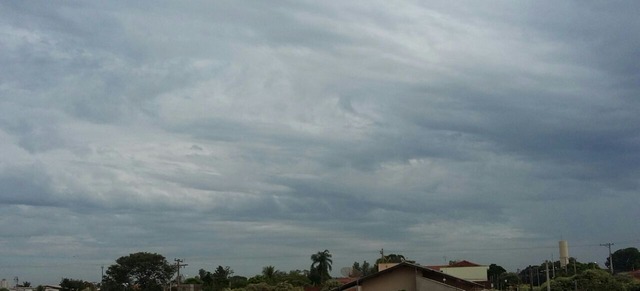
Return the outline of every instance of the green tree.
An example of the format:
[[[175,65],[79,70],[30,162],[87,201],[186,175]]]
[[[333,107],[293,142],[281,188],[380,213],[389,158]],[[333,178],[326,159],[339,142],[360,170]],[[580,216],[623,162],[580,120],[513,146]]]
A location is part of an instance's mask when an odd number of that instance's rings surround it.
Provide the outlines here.
[[[213,281],[213,290],[217,291],[220,290],[224,290],[224,289],[229,287],[230,280],[229,279],[232,274],[233,274],[233,270],[231,270],[229,266],[224,267],[220,266],[218,266],[212,275]]]
[[[158,291],[171,280],[176,271],[175,266],[168,263],[165,257],[159,254],[144,252],[139,252],[118,258],[115,264],[110,266],[106,272],[105,284],[106,290],[115,291],[122,291],[123,289],[134,289],[142,291]]]
[[[385,255],[384,257],[377,259],[376,264],[383,263],[400,263],[408,260],[402,255],[396,254],[388,254],[390,255]]]
[[[60,287],[62,288],[62,291],[79,291],[84,290],[84,289],[93,287],[92,283],[81,280],[72,279],[68,278],[63,278],[60,283]]]
[[[351,273],[348,275],[351,277],[363,277],[371,274],[375,272],[373,269],[374,267],[371,266],[367,261],[363,261],[362,265],[358,262],[354,262],[351,269]]]
[[[276,275],[278,272],[275,268],[275,267],[270,265],[268,266],[263,267],[262,271],[262,275],[267,283],[270,284],[274,284],[274,283],[276,280]]]
[[[624,287],[626,291],[640,291],[640,280],[637,279],[633,277],[627,273],[623,274],[617,274],[614,276],[615,280],[621,283]]]
[[[496,264],[491,264],[490,263],[489,268],[487,271],[487,275],[489,280],[493,285],[495,287],[497,287],[500,279],[500,275],[507,272],[506,271],[503,267],[502,267]]]
[[[203,284],[203,281],[198,277],[190,277],[192,278],[187,278],[180,283],[185,284],[192,284],[199,285]]]
[[[203,284],[205,290],[211,289],[211,288],[213,285],[213,274],[203,269],[200,269],[199,272],[199,277]]]
[[[234,289],[239,288],[243,288],[247,286],[248,284],[248,280],[246,277],[240,276],[231,276],[229,279],[229,288]]]
[[[330,273],[332,269],[332,254],[327,250],[323,250],[325,251],[315,253],[311,257],[312,263],[310,269],[311,276],[313,279],[309,278],[315,283],[322,284],[331,278]]]
[[[330,291],[335,289],[341,286],[342,284],[336,280],[331,279],[326,281],[321,290],[322,291]]]
[[[640,251],[634,247],[622,249],[616,251],[612,254],[613,266],[615,272],[626,272],[635,270],[640,268]],[[605,264],[608,268],[610,265],[610,261],[607,257]]]
[[[622,283],[617,281],[611,274],[604,270],[595,270],[587,270],[584,272],[575,276],[577,282],[577,286],[579,290],[606,291],[625,291],[625,287]]]
[[[520,279],[516,273],[508,272],[502,272],[498,277],[499,285],[505,287],[512,286],[516,286],[520,284]]]
[[[295,287],[301,287],[311,285],[311,282],[308,277],[308,273],[307,271],[297,270],[292,270],[288,273],[282,276],[283,280],[291,284]]]

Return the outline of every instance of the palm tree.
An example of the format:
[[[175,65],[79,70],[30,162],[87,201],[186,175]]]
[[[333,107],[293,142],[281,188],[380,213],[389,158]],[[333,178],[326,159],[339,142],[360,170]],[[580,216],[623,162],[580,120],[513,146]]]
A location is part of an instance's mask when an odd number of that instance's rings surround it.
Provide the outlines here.
[[[312,274],[315,270],[319,276],[320,282],[321,284],[330,279],[331,277],[329,272],[332,270],[332,263],[331,254],[328,250],[324,250],[324,251],[316,253],[311,256],[312,263],[311,268]]]
[[[270,266],[267,266],[263,267],[262,274],[267,282],[269,283],[273,283],[275,276],[278,271],[276,271],[274,266],[268,265]]]

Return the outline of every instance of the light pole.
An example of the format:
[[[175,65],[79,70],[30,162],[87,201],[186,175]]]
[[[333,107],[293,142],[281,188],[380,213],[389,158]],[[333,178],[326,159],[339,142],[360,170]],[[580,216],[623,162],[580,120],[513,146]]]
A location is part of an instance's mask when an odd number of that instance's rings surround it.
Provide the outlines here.
[[[604,243],[599,245],[602,246],[608,247],[609,255],[609,266],[610,272],[613,276],[614,271],[613,264],[611,249],[611,246],[615,244],[613,243]]]

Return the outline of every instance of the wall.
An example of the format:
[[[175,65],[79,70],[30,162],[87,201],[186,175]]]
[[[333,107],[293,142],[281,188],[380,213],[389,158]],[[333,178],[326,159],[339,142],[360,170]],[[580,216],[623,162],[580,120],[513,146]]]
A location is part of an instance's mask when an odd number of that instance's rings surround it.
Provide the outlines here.
[[[424,278],[422,277],[418,277],[417,280],[417,291],[443,291],[462,290],[451,286],[447,285],[443,283],[437,282],[433,280]]]
[[[397,290],[416,291],[416,280],[415,278],[416,274],[414,269],[410,268],[401,268],[392,271],[379,277],[372,278],[364,282],[361,286],[361,291],[399,291]]]
[[[488,266],[472,266],[468,267],[443,267],[439,270],[446,274],[447,274],[463,279],[470,281],[487,281],[487,276]]]

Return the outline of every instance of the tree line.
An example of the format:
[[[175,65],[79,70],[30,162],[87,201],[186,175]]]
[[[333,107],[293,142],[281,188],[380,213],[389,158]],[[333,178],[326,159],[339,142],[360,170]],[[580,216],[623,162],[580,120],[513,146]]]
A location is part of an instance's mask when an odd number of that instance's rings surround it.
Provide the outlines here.
[[[189,278],[179,278],[173,279],[178,270],[179,266],[170,264],[164,256],[155,253],[141,252],[118,258],[115,264],[108,268],[102,282],[101,290],[108,291],[160,291],[178,283],[187,284],[196,284],[201,285],[203,291],[220,291],[224,290],[245,291],[259,290],[266,291],[303,290],[303,286],[324,286],[331,278],[332,262],[332,255],[327,249],[310,255],[311,262],[309,270],[294,270],[287,272],[280,271],[273,266],[265,266],[260,274],[250,278],[234,275],[234,271],[228,266],[218,266],[215,270],[211,271],[200,269],[197,276]],[[80,291],[76,289],[66,289],[62,291]]]
[[[235,275],[230,266],[219,266],[211,271],[200,269],[197,276],[189,278],[175,277],[179,267],[168,262],[164,256],[155,253],[139,252],[118,258],[114,264],[109,266],[99,285],[101,291],[154,291],[167,290],[171,286],[175,287],[178,283],[187,284],[198,284],[202,286],[202,291],[220,291],[224,290],[241,291],[271,291],[302,290],[306,286],[320,286],[327,291],[340,285],[329,275],[332,270],[332,255],[327,249],[310,255],[311,264],[308,270],[292,270],[287,272],[281,271],[270,265],[263,268],[261,273],[249,278]],[[546,267],[545,263],[528,267],[516,273],[509,272],[494,263],[489,266],[487,277],[496,289],[505,289],[517,286],[534,290],[546,290],[546,284],[550,284],[551,290],[605,290],[640,291],[640,282],[622,274],[613,275],[601,269],[594,263],[581,263],[572,257],[565,268],[560,268],[560,261],[548,262],[554,276],[547,282],[544,272]],[[346,275],[350,277],[363,277],[377,272],[379,263],[388,263],[413,262],[398,254],[390,254],[379,257],[373,265],[366,261],[353,263]],[[616,274],[640,269],[640,252],[635,248],[617,250],[611,257]],[[98,286],[86,281],[68,278],[63,278],[60,283],[62,291],[86,291],[97,290]],[[44,287],[38,286],[35,291],[43,291]],[[610,266],[609,258],[604,265]],[[21,285],[30,286],[29,281]]]

